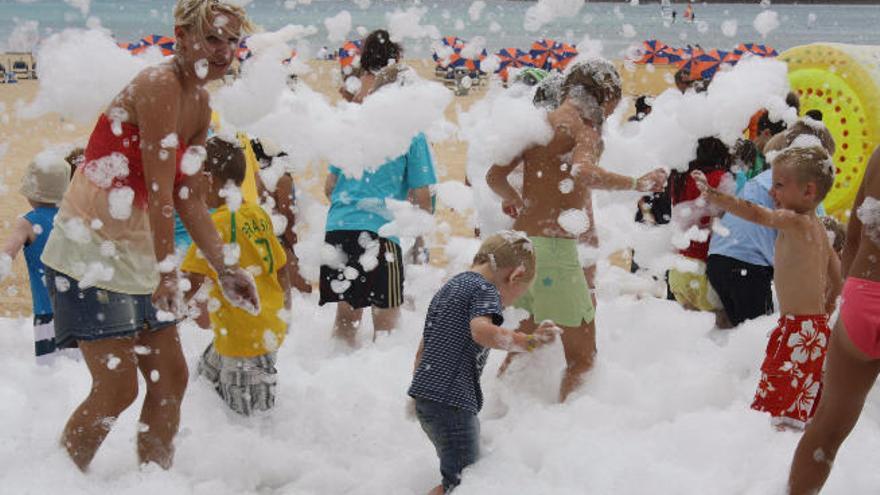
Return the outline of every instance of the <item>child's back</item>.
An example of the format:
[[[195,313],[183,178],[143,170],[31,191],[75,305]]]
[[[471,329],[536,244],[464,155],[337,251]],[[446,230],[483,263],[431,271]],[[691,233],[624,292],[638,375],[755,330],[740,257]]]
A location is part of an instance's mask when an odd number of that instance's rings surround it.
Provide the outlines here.
[[[211,321],[215,333],[214,346],[219,354],[231,357],[251,357],[276,351],[281,344],[286,333],[286,323],[277,315],[284,307],[284,291],[278,279],[278,271],[287,264],[284,251],[273,232],[271,220],[259,205],[244,201],[236,211],[231,211],[225,204],[212,213],[212,220],[225,243],[237,245],[239,253],[239,264],[253,273],[260,300],[261,312],[254,315],[229,303],[222,295],[214,273],[204,258],[199,255],[195,245],[190,246],[180,270],[206,275],[214,282],[210,296],[220,302],[216,310],[211,312]]]
[[[815,214],[798,215],[799,227],[780,230],[776,241],[774,265],[774,277],[781,314],[805,315],[824,314],[828,308],[827,292],[829,285],[829,265],[836,260],[823,224]]]

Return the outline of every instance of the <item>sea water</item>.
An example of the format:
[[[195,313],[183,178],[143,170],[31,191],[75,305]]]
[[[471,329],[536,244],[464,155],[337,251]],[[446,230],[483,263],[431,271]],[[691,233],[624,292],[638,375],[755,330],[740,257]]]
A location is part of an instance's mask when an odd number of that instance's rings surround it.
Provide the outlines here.
[[[472,0],[414,1],[361,0],[253,0],[246,6],[252,19],[265,30],[273,30],[288,24],[314,25],[319,32],[296,46],[299,52],[313,56],[323,45],[334,49],[340,43],[328,41],[324,20],[346,9],[352,16],[351,38],[358,38],[357,27],[369,30],[387,26],[386,16],[395,10],[416,7],[426,9],[420,24],[436,26],[441,35],[454,35],[466,39],[483,35],[491,52],[506,47],[528,48],[533,40],[545,37],[576,44],[587,35],[602,42],[604,57],[619,58],[646,39],[658,39],[672,46],[699,45],[704,48],[730,49],[740,42],[766,43],[780,50],[817,41],[880,45],[880,32],[876,29],[877,7],[865,5],[791,5],[729,4],[695,5],[695,23],[683,20],[684,4],[675,4],[662,10],[658,2],[643,0],[636,6],[631,1],[586,3],[576,16],[556,19],[533,32],[524,28],[525,12],[536,2],[503,0],[484,0],[485,7],[477,19],[471,19],[468,11]],[[172,35],[174,0],[93,0],[89,2],[66,2],[62,0],[0,0],[0,50],[28,51],[40,39],[65,28],[101,25],[112,32],[119,41],[135,41],[148,34]],[[780,26],[763,37],[753,26],[756,16],[768,8],[778,13]],[[431,54],[431,39],[408,40],[404,44],[408,57],[425,57]],[[90,4],[87,13],[75,5]],[[671,22],[672,10],[677,11],[677,22]],[[721,27],[727,21],[727,30]]]

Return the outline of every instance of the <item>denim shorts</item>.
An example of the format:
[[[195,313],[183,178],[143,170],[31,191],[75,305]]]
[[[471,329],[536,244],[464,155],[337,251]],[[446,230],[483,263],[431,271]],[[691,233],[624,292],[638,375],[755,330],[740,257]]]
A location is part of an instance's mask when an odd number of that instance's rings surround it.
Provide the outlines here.
[[[75,347],[77,341],[91,341],[103,339],[133,336],[141,331],[155,331],[174,325],[177,321],[160,321],[151,302],[151,295],[134,295],[115,292],[94,287],[80,288],[77,280],[45,266],[46,285],[55,316],[55,341],[58,348]]]
[[[423,429],[435,447],[439,459],[444,491],[448,492],[460,483],[462,470],[477,461],[479,453],[479,443],[480,425],[476,414],[461,408],[444,404],[426,399],[416,398],[416,415]]]

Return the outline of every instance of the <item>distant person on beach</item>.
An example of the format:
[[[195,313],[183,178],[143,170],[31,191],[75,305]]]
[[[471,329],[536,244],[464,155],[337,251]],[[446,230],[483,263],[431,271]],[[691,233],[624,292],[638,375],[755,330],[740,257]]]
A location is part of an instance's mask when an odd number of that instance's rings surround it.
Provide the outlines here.
[[[585,373],[592,369],[596,348],[595,328],[594,263],[582,266],[578,250],[579,244],[591,249],[598,245],[592,207],[591,190],[633,190],[647,192],[661,190],[668,174],[659,169],[639,177],[624,176],[599,168],[598,163],[603,149],[601,126],[617,105],[621,96],[620,77],[613,65],[603,59],[573,64],[565,77],[561,90],[561,105],[546,116],[555,133],[548,144],[529,148],[508,164],[492,166],[487,175],[487,184],[502,200],[502,211],[515,219],[514,229],[525,232],[531,239],[537,257],[537,275],[535,285],[514,305],[528,311],[531,317],[521,323],[520,329],[530,334],[543,320],[554,320],[564,331],[562,338],[567,364],[559,395],[562,402],[579,386]],[[521,192],[510,184],[508,177],[521,163],[525,172]]]
[[[842,260],[842,272],[846,278],[842,293],[839,315],[830,339],[823,382],[824,386],[815,416],[808,425],[795,451],[791,466],[788,489],[791,495],[818,494],[825,484],[840,448],[860,418],[867,397],[880,373],[880,327],[876,316],[880,313],[880,273],[877,269],[877,261],[880,256],[880,152],[879,146],[870,158],[852,210],[854,214],[850,217]]]
[[[41,365],[52,364],[56,355],[54,315],[45,281],[45,268],[40,259],[53,227],[53,222],[58,210],[58,206],[70,181],[70,167],[66,162],[55,157],[48,161],[43,160],[39,157],[29,164],[22,181],[20,192],[27,200],[32,210],[15,219],[0,253],[0,265],[9,266],[19,252],[23,251],[28,271],[32,300],[36,363]],[[3,278],[4,269],[0,267],[0,279]]]
[[[333,335],[351,347],[356,345],[356,335],[365,308],[371,307],[374,332],[390,332],[397,324],[400,306],[404,300],[404,259],[399,238],[380,236],[379,230],[391,221],[392,216],[386,205],[386,199],[408,200],[421,209],[434,213],[430,187],[437,182],[430,146],[422,133],[412,137],[409,149],[405,153],[363,173],[360,178],[348,177],[339,166],[330,166],[324,190],[331,203],[326,224],[325,244],[336,252],[337,259],[322,264],[320,275],[320,304],[337,303]],[[360,103],[382,85],[394,82],[403,70],[395,63],[400,61],[403,49],[391,40],[387,30],[373,31],[364,41],[361,62],[362,73],[356,91],[351,87],[351,102]]]
[[[772,161],[773,184],[771,194],[778,208],[771,209],[719,191],[709,185],[705,176],[698,171],[692,174],[708,202],[736,215],[746,221],[769,227],[778,231],[773,262],[775,284],[780,307],[778,324],[771,334],[761,368],[761,378],[751,406],[755,410],[770,413],[774,426],[803,428],[813,415],[822,391],[822,373],[830,331],[827,320],[834,309],[842,284],[840,264],[816,210],[834,183],[834,166],[828,153],[821,146],[799,142],[775,155]]]
[[[224,243],[237,246],[240,265],[256,273],[255,280],[261,304],[260,314],[252,314],[231,304],[223,295],[218,285],[217,274],[195,246],[191,244],[180,270],[187,273],[191,286],[186,299],[191,299],[209,279],[211,284],[210,295],[199,302],[197,322],[204,328],[213,328],[214,338],[203,353],[198,365],[198,373],[206,378],[229,408],[246,417],[257,411],[268,411],[275,403],[277,351],[287,334],[287,323],[281,312],[290,309],[290,288],[285,251],[274,232],[271,217],[257,204],[245,200],[233,210],[226,203],[224,191],[231,187],[239,189],[246,176],[245,157],[239,143],[229,143],[216,136],[206,142],[207,157],[204,167],[207,178],[205,201],[208,207],[214,209],[211,218]],[[220,303],[209,309],[208,297]],[[210,322],[205,320],[210,311]]]
[[[79,345],[93,380],[89,394],[71,415],[60,441],[78,467],[85,472],[116,419],[138,396],[138,370],[144,376],[147,390],[139,421],[137,448],[139,461],[170,468],[188,374],[176,327],[180,290],[174,262],[173,215],[177,210],[195,242],[217,274],[224,297],[254,313],[260,309],[253,277],[232,260],[225,259],[222,241],[201,198],[203,176],[182,163],[202,156],[211,114],[205,83],[222,78],[231,64],[242,33],[252,30],[243,8],[211,0],[178,0],[174,10],[176,49],[173,58],[143,70],[120,92],[99,118],[85,150],[85,162],[78,170],[63,200],[42,257],[55,318],[57,346]],[[196,70],[207,61],[206,71]]]
[[[478,414],[484,404],[480,380],[490,349],[524,352],[530,352],[553,341],[558,330],[552,322],[546,322],[529,334],[511,331],[500,327],[503,322],[503,308],[510,305],[525,293],[535,280],[535,252],[530,240],[520,232],[502,231],[489,236],[479,248],[470,270],[454,276],[433,297],[426,316],[423,336],[416,355],[412,382],[407,394],[414,398],[416,416],[435,449],[440,461],[442,484],[431,490],[430,495],[449,493],[460,483],[462,470],[476,461],[479,455],[480,431]]]

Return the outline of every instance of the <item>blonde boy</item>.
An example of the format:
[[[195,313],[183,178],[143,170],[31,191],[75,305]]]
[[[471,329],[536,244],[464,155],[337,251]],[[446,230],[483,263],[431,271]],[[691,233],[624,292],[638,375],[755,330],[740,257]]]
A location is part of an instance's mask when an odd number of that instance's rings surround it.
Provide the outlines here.
[[[201,303],[200,326],[207,327],[205,320],[206,307],[210,307],[210,325],[214,331],[214,341],[205,349],[197,371],[212,383],[220,396],[233,411],[246,416],[257,410],[268,410],[274,406],[276,375],[276,352],[285,337],[287,325],[279,312],[289,307],[289,284],[287,276],[285,251],[274,234],[270,217],[257,205],[245,201],[234,211],[227,205],[224,196],[228,198],[242,184],[246,169],[243,152],[238,146],[215,137],[208,140],[205,167],[208,186],[205,199],[208,208],[216,208],[212,219],[224,242],[237,251],[240,265],[253,272],[259,296],[261,311],[255,315],[234,306],[223,296],[217,283],[217,275],[192,244],[180,269],[190,274],[191,288],[188,296],[195,295],[207,276],[211,279],[210,304]]]
[[[708,201],[745,220],[779,230],[775,245],[774,277],[780,309],[779,323],[771,335],[761,369],[761,379],[752,405],[753,409],[771,413],[775,424],[802,427],[813,415],[821,390],[822,370],[830,334],[827,319],[833,309],[842,284],[839,258],[834,253],[823,225],[816,214],[816,209],[832,186],[834,179],[834,168],[828,153],[819,146],[785,148],[773,159],[771,196],[777,208],[772,210],[720,192],[710,187],[702,173],[694,172],[694,177]]]
[[[447,282],[433,298],[427,313],[423,338],[416,356],[414,374],[408,394],[415,399],[416,415],[423,429],[435,447],[439,458],[442,483],[432,490],[431,494],[443,494],[458,485],[464,468],[476,461],[479,453],[479,421],[477,416],[483,402],[480,378],[490,348],[521,352],[529,352],[554,340],[557,327],[551,322],[542,323],[532,335],[501,328],[503,307],[511,304],[527,291],[535,276],[536,264],[532,243],[523,233],[502,231],[487,238],[480,247],[470,270],[457,275]]]

